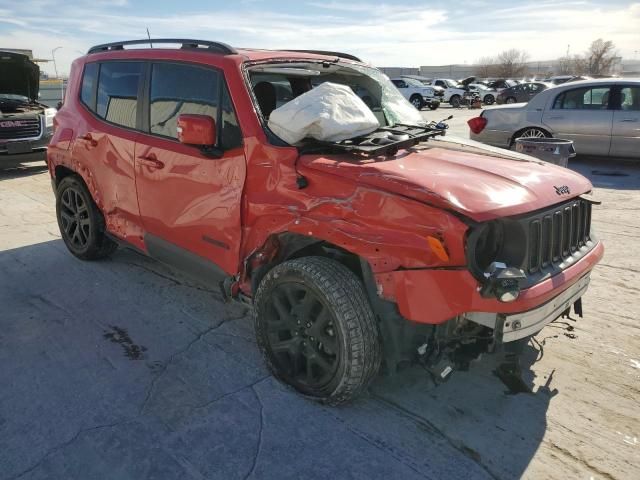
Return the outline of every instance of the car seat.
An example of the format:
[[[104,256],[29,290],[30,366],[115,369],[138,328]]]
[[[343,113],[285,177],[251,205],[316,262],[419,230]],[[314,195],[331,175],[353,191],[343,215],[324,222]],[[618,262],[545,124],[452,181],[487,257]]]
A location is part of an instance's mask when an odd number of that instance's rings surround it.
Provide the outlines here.
[[[269,82],[263,81],[258,83],[254,87],[254,93],[258,102],[263,118],[268,119],[271,113],[276,107],[276,88]]]

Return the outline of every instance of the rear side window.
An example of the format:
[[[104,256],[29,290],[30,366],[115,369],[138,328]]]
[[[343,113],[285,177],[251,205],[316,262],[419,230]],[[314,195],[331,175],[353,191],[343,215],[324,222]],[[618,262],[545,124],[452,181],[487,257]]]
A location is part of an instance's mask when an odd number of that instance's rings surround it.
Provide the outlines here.
[[[96,111],[97,115],[110,122],[129,128],[136,128],[138,97],[138,89],[142,73],[142,62],[106,62],[101,64],[99,76]]]
[[[98,63],[89,63],[85,65],[82,79],[81,90],[81,101],[92,110],[95,110],[95,103],[94,88],[97,80],[98,72]]]
[[[149,108],[149,127],[152,134],[177,139],[177,121],[180,114],[196,114],[210,116],[215,120],[218,128],[219,144],[222,148],[231,148],[241,144],[241,136],[235,112],[233,108],[222,75],[215,70],[198,66],[167,63],[158,63],[152,65]]]
[[[623,87],[621,90],[621,109],[627,111],[640,111],[640,87]]]
[[[610,93],[610,87],[586,87],[569,90],[562,93],[555,98],[553,109],[563,109],[598,110],[607,109],[609,105]]]

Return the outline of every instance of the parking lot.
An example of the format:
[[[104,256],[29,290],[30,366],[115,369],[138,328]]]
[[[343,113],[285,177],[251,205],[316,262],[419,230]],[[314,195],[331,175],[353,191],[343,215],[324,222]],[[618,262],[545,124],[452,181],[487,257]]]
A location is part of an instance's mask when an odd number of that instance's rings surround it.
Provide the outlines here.
[[[640,235],[640,167],[601,160],[575,159],[570,165],[593,181],[600,204],[594,211],[594,228],[607,247],[605,257],[592,274],[591,286],[584,300],[585,317],[564,319],[545,328],[527,348],[525,377],[534,394],[511,394],[493,374],[494,358],[484,357],[467,372],[456,372],[448,382],[437,387],[418,366],[394,377],[378,379],[365,396],[352,405],[338,408],[324,407],[292,393],[267,374],[255,343],[250,313],[242,305],[222,303],[220,295],[132,251],[120,249],[107,261],[84,263],[71,256],[60,239],[48,171],[39,164],[0,171],[0,479],[117,479],[365,478],[493,479],[532,478],[634,479],[640,477],[640,322],[640,257],[637,252]],[[479,111],[444,107],[422,114],[432,121],[452,115],[450,134],[469,135],[465,122]]]

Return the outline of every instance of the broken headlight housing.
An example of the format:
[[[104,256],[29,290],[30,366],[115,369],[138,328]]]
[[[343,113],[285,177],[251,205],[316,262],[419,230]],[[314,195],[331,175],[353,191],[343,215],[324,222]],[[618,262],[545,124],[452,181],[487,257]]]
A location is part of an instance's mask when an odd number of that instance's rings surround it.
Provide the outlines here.
[[[486,297],[494,297],[503,302],[513,301],[517,299],[521,287],[527,277],[521,268],[525,260],[527,240],[526,233],[518,222],[507,219],[503,219],[483,223],[473,228],[467,238],[467,258],[470,271],[481,284],[481,294]]]

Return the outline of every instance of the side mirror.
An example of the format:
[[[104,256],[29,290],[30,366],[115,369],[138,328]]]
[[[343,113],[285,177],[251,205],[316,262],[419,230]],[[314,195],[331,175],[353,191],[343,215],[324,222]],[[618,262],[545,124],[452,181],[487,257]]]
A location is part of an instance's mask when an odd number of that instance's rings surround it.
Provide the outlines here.
[[[190,114],[182,114],[178,116],[177,127],[178,139],[181,143],[186,144],[204,147],[213,147],[216,143],[216,127],[215,120],[211,117],[206,115]]]

